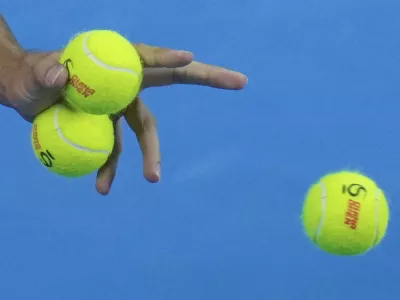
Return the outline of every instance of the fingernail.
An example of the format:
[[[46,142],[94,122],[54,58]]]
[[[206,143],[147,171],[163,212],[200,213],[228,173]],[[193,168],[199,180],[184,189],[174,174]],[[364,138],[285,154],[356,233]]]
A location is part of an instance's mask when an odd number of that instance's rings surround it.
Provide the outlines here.
[[[159,179],[160,179],[161,175],[161,166],[159,162],[156,167],[156,174]]]
[[[45,81],[46,85],[51,86],[53,86],[56,81],[60,76],[60,75],[65,69],[63,66],[59,65],[58,66],[54,66],[48,70],[47,75],[46,73]]]
[[[178,51],[179,55],[182,56],[193,56],[193,53],[188,51],[182,50]]]

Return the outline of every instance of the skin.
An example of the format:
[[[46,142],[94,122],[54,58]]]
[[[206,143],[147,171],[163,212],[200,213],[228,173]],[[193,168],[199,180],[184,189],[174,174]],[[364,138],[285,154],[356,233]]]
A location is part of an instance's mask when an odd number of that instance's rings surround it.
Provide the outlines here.
[[[26,121],[31,122],[37,114],[60,100],[62,87],[67,83],[68,73],[66,69],[58,63],[61,51],[47,52],[37,52],[27,51],[22,48],[12,33],[4,18],[0,14],[0,104],[12,108]],[[144,63],[144,77],[141,90],[178,84],[200,85],[213,88],[231,90],[241,90],[247,85],[247,77],[240,73],[222,68],[194,61],[194,55],[187,51],[176,50],[142,44],[134,44],[141,56]],[[116,174],[120,155],[122,151],[122,119],[126,121],[129,127],[135,134],[141,149],[143,160],[143,175],[149,182],[156,183],[161,179],[161,157],[156,120],[139,95],[125,111],[115,118],[115,131],[116,141],[114,150],[108,161],[98,172],[96,182],[96,189],[100,194],[105,195],[109,193]]]

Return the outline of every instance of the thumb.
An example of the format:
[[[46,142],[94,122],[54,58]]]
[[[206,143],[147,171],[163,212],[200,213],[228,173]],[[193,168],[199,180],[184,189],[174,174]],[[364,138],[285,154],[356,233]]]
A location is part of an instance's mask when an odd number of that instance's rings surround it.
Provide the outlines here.
[[[68,71],[65,67],[58,62],[59,56],[59,52],[51,52],[49,53],[29,53],[25,59],[26,64],[20,69],[20,73],[16,75],[18,79],[14,89],[13,102],[14,108],[26,119],[30,119],[60,100],[61,92],[62,88],[66,85],[69,76]]]
[[[45,88],[54,89],[61,88],[67,83],[68,77],[68,72],[66,68],[58,62],[55,54],[51,53],[52,54],[47,54],[37,60],[33,67],[34,80],[37,85],[37,88]]]

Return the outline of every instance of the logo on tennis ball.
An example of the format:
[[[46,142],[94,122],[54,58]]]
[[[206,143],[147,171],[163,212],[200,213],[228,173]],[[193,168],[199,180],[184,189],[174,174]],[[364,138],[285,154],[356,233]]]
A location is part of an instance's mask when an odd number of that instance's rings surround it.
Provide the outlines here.
[[[35,150],[39,150],[41,147],[38,137],[38,133],[37,124],[34,124],[33,129],[32,135],[33,143]]]
[[[73,63],[71,59],[66,59],[63,64],[67,70],[69,75],[68,83],[81,95],[86,98],[93,95],[96,91],[93,89],[89,87],[89,85],[82,81],[76,74],[72,74],[72,77],[71,75],[73,67]]]
[[[51,154],[49,150],[47,150],[40,152],[39,155],[41,161],[43,165],[49,168],[53,167],[53,162],[55,159],[53,155]]]
[[[366,197],[367,193],[367,189],[363,186],[360,184],[355,184],[353,183],[346,187],[346,185],[343,185],[342,189],[342,193],[344,194],[348,193],[350,196],[355,197],[359,196],[362,193],[360,192],[364,192],[364,198]]]
[[[49,150],[44,150],[40,151],[41,149],[42,148],[39,141],[38,134],[37,124],[34,124],[33,129],[33,135],[32,140],[33,138],[33,144],[36,151],[39,151],[38,156],[43,165],[49,168],[50,168],[53,166],[53,162],[55,159],[54,157]]]
[[[72,68],[73,66],[73,64],[71,59],[66,59],[63,64],[66,69],[67,69],[69,75],[70,77],[70,64]]]
[[[345,214],[344,224],[348,226],[349,228],[353,230],[357,229],[357,225],[358,223],[361,206],[361,202],[350,198],[347,203],[347,210]],[[353,198],[358,197],[361,193],[365,193],[363,198],[364,200],[367,194],[367,189],[363,186],[359,184],[350,184],[349,186],[343,185],[342,189],[342,193],[350,195]]]

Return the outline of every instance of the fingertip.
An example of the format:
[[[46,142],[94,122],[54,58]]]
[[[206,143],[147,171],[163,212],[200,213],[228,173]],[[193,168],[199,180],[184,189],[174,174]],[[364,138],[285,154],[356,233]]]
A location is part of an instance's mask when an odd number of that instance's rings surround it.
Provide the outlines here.
[[[178,51],[178,55],[182,60],[186,60],[186,61],[190,62],[194,60],[194,54],[192,52],[186,51]]]
[[[96,190],[102,195],[108,195],[110,191],[116,175],[116,171],[118,159],[118,156],[112,155],[106,163],[99,169],[97,173],[96,184]]]
[[[155,168],[150,170],[149,171],[146,167],[144,170],[144,176],[148,182],[152,183],[156,183],[160,181],[161,177],[161,171],[160,164],[157,164]]]
[[[217,79],[218,85],[228,89],[235,90],[241,90],[245,88],[248,83],[248,77],[245,75],[241,73],[228,70],[222,70],[219,77],[217,77]]]
[[[192,62],[193,62],[194,58],[194,54],[190,52],[181,50],[183,51],[171,51],[170,54],[171,56],[167,59],[165,64],[167,68],[168,67],[174,68],[177,67],[182,67],[186,66]]]
[[[95,186],[98,193],[104,196],[108,195],[110,192],[113,181],[116,173],[109,169],[108,165],[106,165],[98,171],[96,180],[96,184]]]
[[[105,196],[109,194],[111,188],[110,184],[106,184],[105,182],[101,180],[97,180],[96,185],[96,189],[99,194]]]
[[[160,177],[157,173],[153,172],[152,173],[148,172],[148,173],[145,172],[144,176],[147,181],[151,183],[158,183],[160,181]]]

